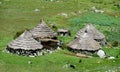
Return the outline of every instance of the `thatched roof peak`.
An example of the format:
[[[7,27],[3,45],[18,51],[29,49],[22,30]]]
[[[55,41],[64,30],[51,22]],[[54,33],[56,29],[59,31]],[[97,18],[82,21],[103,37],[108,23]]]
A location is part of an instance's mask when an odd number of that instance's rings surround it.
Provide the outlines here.
[[[47,25],[43,19],[39,22],[41,23],[39,24],[31,30],[30,31],[32,34],[34,38],[49,38],[56,37],[56,35],[52,29]]]
[[[41,24],[46,24],[43,18],[42,20],[41,18],[40,23]]]
[[[100,32],[90,23],[88,24],[76,34],[77,39],[78,38],[82,36],[80,35],[83,35],[85,33],[89,34],[89,36],[90,36],[94,39],[102,39],[106,37]]]
[[[24,31],[24,33],[22,34],[17,38],[11,42],[9,43],[7,47],[9,48],[18,49],[31,50],[42,49],[43,47],[40,43],[33,39],[31,33],[28,31]]]
[[[19,37],[20,38],[30,38],[32,35],[29,31],[25,30]]]

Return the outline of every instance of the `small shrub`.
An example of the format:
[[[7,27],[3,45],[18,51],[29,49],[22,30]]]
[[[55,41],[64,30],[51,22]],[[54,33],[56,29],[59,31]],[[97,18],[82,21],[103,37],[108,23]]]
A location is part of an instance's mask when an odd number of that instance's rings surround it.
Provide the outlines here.
[[[77,26],[82,24],[85,23],[92,23],[96,25],[107,26],[115,25],[120,23],[120,19],[118,18],[113,17],[105,14],[95,13],[86,13],[86,14],[79,16],[68,20],[73,24],[76,24]]]

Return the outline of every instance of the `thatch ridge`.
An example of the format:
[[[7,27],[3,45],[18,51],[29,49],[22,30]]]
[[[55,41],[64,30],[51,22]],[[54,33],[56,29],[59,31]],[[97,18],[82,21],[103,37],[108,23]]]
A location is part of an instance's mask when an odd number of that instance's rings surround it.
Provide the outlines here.
[[[91,24],[88,24],[76,34],[77,39],[78,38],[82,37],[80,36],[84,34],[84,33],[88,33],[93,39],[104,39],[106,37],[100,32],[90,23]]]

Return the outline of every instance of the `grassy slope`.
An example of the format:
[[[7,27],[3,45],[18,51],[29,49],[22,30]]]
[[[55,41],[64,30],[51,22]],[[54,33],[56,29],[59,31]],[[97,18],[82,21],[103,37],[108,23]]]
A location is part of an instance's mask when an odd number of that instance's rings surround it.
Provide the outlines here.
[[[0,53],[1,54],[0,61],[0,67],[2,72],[17,72],[15,71],[20,72],[37,72],[35,71],[44,72],[67,72],[82,71],[86,71],[84,72],[89,71],[93,72],[100,71],[107,71],[108,69],[112,70],[116,71],[115,70],[119,71],[120,64],[117,64],[120,62],[119,59],[112,60],[104,59],[100,59],[97,57],[86,59],[88,58],[82,58],[66,55],[63,53],[66,51],[58,51],[60,52],[56,52],[52,54],[39,57],[34,58],[30,58],[21,56],[12,55],[4,53]],[[76,69],[67,68],[63,68],[63,67],[66,63],[70,63],[76,65]],[[28,64],[28,61],[31,61],[32,63],[33,64]],[[81,58],[82,62],[80,64],[79,61]],[[116,50],[113,52],[117,52],[117,50]],[[69,53],[68,51],[67,53]]]
[[[120,60],[120,49],[105,49],[105,51],[109,54],[113,56],[117,56],[119,53],[119,57],[118,58],[114,60],[100,59],[97,57],[89,59],[75,57],[67,55],[66,55],[63,53],[68,51],[62,51],[56,52],[52,54],[44,56],[33,58],[24,57],[20,56],[7,54],[1,51],[6,47],[7,43],[14,39],[13,38],[16,32],[21,31],[27,28],[30,29],[37,25],[38,24],[40,19],[43,18],[49,23],[49,22],[53,22],[57,23],[57,26],[60,27],[67,27],[72,30],[72,37],[59,37],[59,39],[61,39],[65,41],[66,44],[74,38],[74,35],[79,27],[75,26],[78,28],[72,29],[72,28],[69,21],[71,19],[76,18],[76,16],[70,14],[68,18],[57,16],[58,13],[64,12],[69,14],[71,12],[79,11],[84,12],[84,10],[91,10],[91,6],[95,6],[104,10],[105,10],[105,13],[111,16],[116,16],[120,17],[120,9],[115,8],[111,2],[115,1],[113,0],[104,0],[104,2],[100,4],[98,3],[101,0],[97,0],[98,2],[94,3],[90,1],[94,1],[92,0],[75,0],[60,0],[64,2],[48,2],[41,0],[11,0],[9,1],[1,0],[2,4],[0,4],[0,72],[37,72],[35,71],[44,72],[65,72],[84,71],[89,71],[94,72],[99,71],[103,71],[103,72],[109,69],[114,69],[112,70],[118,69],[116,70],[120,71],[120,64],[119,66]],[[78,68],[74,70],[69,68],[63,69],[62,66],[67,63],[68,62],[69,62],[76,65],[77,67]],[[37,8],[40,9],[40,12],[37,12],[33,11]],[[28,61],[32,61],[33,62],[31,65],[27,64]],[[82,63],[78,64],[79,59],[82,59]],[[100,64],[96,62],[100,61]],[[118,2],[118,0],[114,0],[117,2]],[[103,26],[102,28],[105,30],[105,29]],[[81,25],[80,29],[82,27]],[[99,25],[98,28],[100,27]],[[106,2],[106,6],[105,4]]]

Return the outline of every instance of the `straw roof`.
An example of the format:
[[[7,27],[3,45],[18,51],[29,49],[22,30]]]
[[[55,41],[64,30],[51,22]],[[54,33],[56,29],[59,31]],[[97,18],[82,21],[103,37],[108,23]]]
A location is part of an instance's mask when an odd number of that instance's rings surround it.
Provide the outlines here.
[[[68,47],[72,49],[83,50],[94,51],[100,49],[101,47],[98,42],[97,42],[90,37],[89,38],[89,34],[85,33],[80,37],[82,38],[77,38],[68,44]]]
[[[57,33],[56,35],[53,30],[49,27],[47,25],[42,19],[39,25],[38,23],[38,26],[37,26],[31,30],[30,31],[32,34],[34,38],[51,38],[56,37]]]
[[[17,38],[13,41],[8,44],[8,48],[18,49],[31,50],[42,49],[43,47],[40,43],[33,39],[31,33],[28,31],[24,31],[24,33],[22,34]]]
[[[87,26],[86,24],[86,27],[80,30],[76,35],[77,38],[80,38],[82,34],[83,35],[84,33],[88,33],[89,35],[90,36],[94,39],[101,39],[105,38],[105,36],[95,28],[92,24],[88,24]]]

